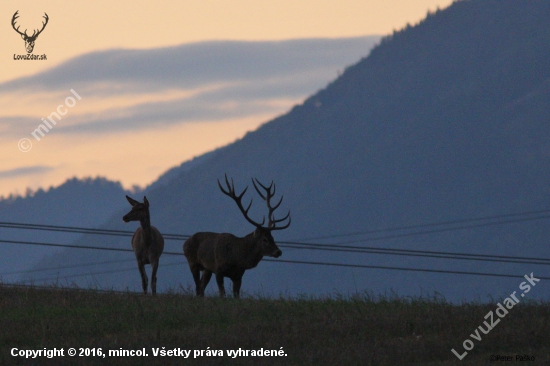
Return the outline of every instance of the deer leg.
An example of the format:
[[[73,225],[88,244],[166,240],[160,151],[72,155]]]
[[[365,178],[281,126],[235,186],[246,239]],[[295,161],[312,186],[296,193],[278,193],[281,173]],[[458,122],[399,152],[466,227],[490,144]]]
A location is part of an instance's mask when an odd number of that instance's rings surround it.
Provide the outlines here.
[[[219,274],[216,274],[216,280],[219,290],[219,294],[221,298],[225,297],[225,296],[224,279],[223,275]]]
[[[157,277],[156,275],[159,263],[158,259],[157,261],[153,262],[152,264],[152,268],[151,285],[152,295],[156,295],[156,289]]]
[[[142,280],[142,286],[144,294],[147,294],[148,280],[144,265],[141,261],[137,263],[139,264],[138,265],[139,270]]]
[[[202,276],[201,283],[201,291],[200,296],[204,296],[204,293],[207,286],[211,278],[212,274],[212,272],[206,269],[205,269]]]
[[[233,285],[233,290],[234,298],[240,298],[240,290],[242,282],[242,276],[240,276],[232,279]]]
[[[193,266],[192,265],[191,270],[196,287],[196,294],[197,296],[201,296],[201,287],[200,268],[197,266]]]

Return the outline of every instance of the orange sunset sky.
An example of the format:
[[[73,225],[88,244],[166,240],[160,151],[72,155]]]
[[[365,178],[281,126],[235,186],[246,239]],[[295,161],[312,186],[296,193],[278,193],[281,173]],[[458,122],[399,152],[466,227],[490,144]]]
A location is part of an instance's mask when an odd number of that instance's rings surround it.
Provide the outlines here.
[[[70,177],[102,176],[119,181],[127,188],[133,185],[146,186],[171,167],[235,140],[276,116],[282,114],[336,78],[343,69],[366,55],[379,38],[370,36],[382,36],[419,21],[430,11],[449,6],[452,0],[259,0],[109,1],[24,1],[2,0],[0,4],[0,37],[3,46],[0,58],[0,195],[24,194],[26,190],[59,185]],[[13,60],[18,55],[26,55],[24,42],[12,27],[12,17],[17,10],[19,14],[16,25],[32,34],[32,30],[41,28],[45,12],[49,17],[48,23],[36,41],[34,55],[47,55],[47,60]],[[37,141],[31,134],[45,118],[58,109],[66,113]],[[28,139],[33,145],[20,145],[21,139]],[[71,88],[82,98],[77,100]],[[221,41],[255,41],[229,43]]]

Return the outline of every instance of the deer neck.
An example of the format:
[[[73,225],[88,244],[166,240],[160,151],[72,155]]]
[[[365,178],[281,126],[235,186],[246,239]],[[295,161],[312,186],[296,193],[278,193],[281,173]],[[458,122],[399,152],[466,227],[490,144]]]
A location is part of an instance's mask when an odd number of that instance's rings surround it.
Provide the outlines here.
[[[245,237],[244,246],[244,250],[246,254],[245,259],[248,268],[252,268],[256,266],[260,262],[263,257],[262,249],[261,244],[254,236],[254,232],[253,232]]]
[[[144,218],[140,219],[140,223],[142,231],[142,234],[145,244],[148,245],[152,242],[152,232],[149,213],[147,213],[147,214]]]

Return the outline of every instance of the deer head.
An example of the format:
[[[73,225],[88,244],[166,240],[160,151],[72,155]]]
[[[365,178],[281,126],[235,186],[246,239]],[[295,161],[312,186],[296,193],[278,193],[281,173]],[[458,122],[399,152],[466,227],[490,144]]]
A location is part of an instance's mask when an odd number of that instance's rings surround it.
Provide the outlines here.
[[[44,29],[48,22],[49,18],[45,12],[45,22],[43,22],[43,27],[39,30],[34,30],[32,36],[27,35],[27,30],[23,33],[19,31],[20,26],[16,27],[16,19],[19,18],[17,10],[12,18],[12,26],[15,31],[20,34],[22,38],[25,42],[25,46],[28,54],[33,52],[36,39],[38,36]]]
[[[256,222],[248,216],[248,212],[252,204],[252,198],[246,210],[242,204],[242,199],[248,188],[247,186],[238,196],[235,192],[233,178],[230,182],[225,174],[225,181],[227,190],[223,188],[219,180],[218,181],[219,187],[224,194],[232,198],[236,203],[246,220],[256,227],[254,234],[254,238],[262,244],[263,251],[263,255],[271,256],[276,258],[282,255],[282,251],[276,245],[271,232],[275,230],[282,230],[288,228],[291,222],[290,211],[282,219],[276,219],[273,212],[282,204],[283,197],[272,207],[271,200],[275,194],[275,186],[273,182],[267,187],[260,183],[257,179],[253,179],[252,182],[257,192],[266,203],[268,208],[268,224],[264,228],[265,219],[265,215],[261,223]],[[277,224],[286,220],[289,220],[284,226],[277,226]],[[257,184],[265,190],[265,194],[260,191]]]
[[[149,202],[144,195],[144,202],[142,203],[137,201],[126,195],[126,198],[132,206],[131,211],[124,216],[123,219],[124,222],[136,221],[149,220]]]

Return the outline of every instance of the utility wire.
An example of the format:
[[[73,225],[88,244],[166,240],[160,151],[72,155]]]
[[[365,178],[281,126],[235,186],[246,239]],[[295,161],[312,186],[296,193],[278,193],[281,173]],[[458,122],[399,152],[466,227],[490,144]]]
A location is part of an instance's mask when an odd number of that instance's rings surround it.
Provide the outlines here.
[[[291,241],[280,241],[280,246],[284,248],[331,251],[336,252],[349,252],[408,256],[431,257],[447,259],[475,260],[493,262],[540,264],[545,265],[550,264],[550,259],[542,258],[502,256],[454,252],[426,251],[374,247],[356,246],[347,246],[339,244],[326,244],[306,243]],[[66,247],[92,249],[115,250],[114,248],[109,248],[90,246],[74,246],[63,244],[17,241],[12,241],[0,240],[0,242],[8,243],[49,246]],[[127,236],[134,234],[131,232],[117,232],[113,233],[111,229],[105,232],[98,230],[93,230],[92,234],[111,235],[122,235]],[[60,227],[56,227],[54,231],[61,231]],[[130,248],[123,251],[132,251]],[[45,227],[40,230],[47,230]],[[383,238],[374,238],[378,240]]]
[[[342,252],[354,252],[372,254],[377,254],[428,257],[447,259],[475,260],[480,261],[528,264],[550,265],[550,259],[523,257],[497,256],[499,259],[486,258],[486,256],[482,255],[469,254],[472,258],[463,257],[464,253],[453,253],[457,255],[442,256],[437,252],[426,251],[404,250],[380,248],[367,248],[361,247],[341,248],[330,248],[333,246],[326,244],[316,244],[323,247],[318,248],[310,247],[301,247],[297,245],[278,245],[287,248],[294,248],[310,250],[320,250]],[[75,265],[61,266],[28,270],[5,272],[0,274],[0,276],[7,276],[17,274],[36,272],[45,272],[55,270],[75,268],[124,262],[134,261],[134,259],[129,259],[125,260],[117,260],[87,263]],[[72,246],[61,244],[20,241],[12,241],[0,240],[0,242],[7,243],[12,243],[29,245],[54,246],[89,249],[106,250],[105,248],[92,246]],[[133,251],[125,248],[107,248],[108,250],[128,252]],[[183,253],[173,252],[164,252],[164,254],[171,255],[180,255]]]
[[[300,245],[286,245],[282,244],[279,246],[284,247],[314,250],[320,250],[342,252],[357,252],[371,254],[396,255],[415,257],[426,257],[448,259],[473,260],[481,261],[528,264],[550,265],[550,259],[527,257],[498,256],[480,255],[464,253],[443,252],[380,248],[358,247],[342,247],[325,244],[308,244],[302,248]],[[133,249],[77,245],[67,244],[49,243],[30,241],[0,240],[0,243],[59,247],[83,249],[133,252]],[[164,251],[163,254],[168,255],[183,255],[183,252],[176,252]]]
[[[376,240],[380,240],[406,236],[419,235],[442,231],[460,230],[471,227],[462,226],[458,228],[449,228],[427,231],[395,235],[383,237],[369,238],[347,242],[329,244],[307,243],[296,241],[279,241],[282,247],[287,247],[295,249],[308,249],[307,247],[315,248],[333,251],[350,252],[356,252],[359,250],[377,254],[375,251],[425,254],[445,256],[461,256],[473,258],[502,259],[534,261],[550,262],[550,259],[539,258],[516,257],[492,255],[452,252],[424,251],[358,246],[349,246],[343,244]],[[28,224],[8,222],[0,222],[0,227],[5,227],[23,229],[40,230],[70,232],[81,232],[90,234],[109,235],[120,235],[129,236],[133,235],[133,231],[95,229],[78,227]],[[438,226],[443,224],[491,219],[549,212],[548,210],[511,214],[486,217],[420,225],[414,227]],[[526,218],[479,224],[473,225],[476,227],[518,222],[535,220],[550,217],[550,215],[542,217]],[[174,234],[163,234],[164,237],[175,240],[182,240],[188,238],[188,235]],[[412,226],[405,227],[372,231],[373,232],[400,230],[404,228],[412,228]],[[43,244],[45,245],[56,246],[55,244]]]
[[[550,210],[539,210],[535,211],[528,211],[524,212],[507,214],[487,216],[465,219],[422,224],[412,225],[381,229],[339,234],[328,235],[297,239],[297,241],[306,241],[315,240],[336,238],[353,236],[366,235],[387,232],[410,230],[414,229],[430,227],[444,226],[460,224],[470,222],[474,222],[483,221],[529,215],[550,214]]]
[[[406,237],[452,231],[462,230],[466,229],[492,226],[523,222],[532,221],[550,218],[550,215],[544,215],[542,216],[510,220],[504,220],[492,222],[477,224],[466,225],[455,227],[420,231],[409,233],[366,238],[354,240],[339,242],[332,244],[348,244],[380,240],[385,240]]]
[[[18,274],[23,274],[35,272],[44,272],[64,269],[77,268],[108,264],[126,262],[131,262],[131,261],[135,262],[135,259],[124,259],[126,260],[119,259],[121,260],[116,260],[96,262],[78,264],[62,266],[43,268],[25,270],[21,270],[9,272],[0,273],[0,276],[8,276]]]
[[[60,279],[66,279],[83,277],[90,276],[94,276],[99,275],[116,273],[132,271],[136,271],[136,267],[128,267],[120,269],[109,270],[98,272],[70,275],[60,275],[56,277],[49,278],[35,279],[31,280],[35,282],[40,282],[57,281]],[[171,263],[163,264],[163,267],[178,265],[182,265],[182,262],[176,262]]]
[[[471,258],[490,259],[496,258],[501,259],[521,260],[530,261],[540,261],[546,263],[550,263],[550,259],[535,257],[506,256],[502,255],[475,254],[473,253],[447,252],[419,250],[402,249],[390,248],[374,247],[358,246],[340,245],[328,244],[316,244],[310,243],[306,244],[302,244],[298,242],[285,242],[291,244],[287,246],[289,247],[293,245],[299,246],[300,245],[306,245],[309,247],[320,248],[333,248],[337,251],[341,251],[358,252],[363,251],[367,253],[383,252],[380,254],[401,253],[410,253],[412,257],[415,254],[429,254],[445,256],[458,256]],[[279,245],[284,247],[287,245]]]
[[[86,246],[66,244],[48,243],[29,241],[2,240],[0,240],[0,243],[9,243],[27,245],[49,246],[58,247],[75,248],[80,249],[103,250],[109,251],[134,252],[134,249],[120,248],[103,247],[95,246]],[[174,255],[183,255],[183,253],[169,252],[163,251],[163,254]]]
[[[36,230],[73,233],[92,234],[118,236],[133,236],[135,231],[120,230],[100,229],[79,227],[51,225],[33,224],[24,223],[4,222],[0,222],[0,227],[17,229]],[[169,234],[163,234],[164,239],[175,240],[186,240],[190,235],[176,234]]]
[[[444,273],[450,274],[471,275],[514,278],[524,278],[524,275],[503,274],[499,274],[483,272],[457,271],[414,268],[401,267],[385,266],[378,266],[354,264],[348,264],[324,262],[302,261],[274,259],[263,259],[263,261],[274,262],[278,262],[298,264],[331,266],[346,267],[357,268],[380,269],[393,270],[408,271],[421,272]],[[550,280],[550,277],[535,276],[538,279]]]
[[[362,239],[351,242],[334,243],[337,244],[344,244],[372,240],[380,240],[404,236],[419,235],[443,231],[447,231],[460,230],[475,227],[489,226],[550,218],[550,210],[525,211],[524,212],[465,219],[422,224],[381,229],[314,237],[296,240],[302,242],[312,240],[364,235],[386,232],[391,232],[409,230],[422,228],[455,225],[463,223],[484,221],[507,218],[530,215],[540,215],[537,217],[521,218],[513,220],[501,220],[496,222],[492,222],[448,228],[443,229],[402,234],[395,236],[379,237]],[[0,227],[20,229],[39,230],[79,233],[124,236],[129,236],[133,235],[135,231],[122,230],[100,229],[79,227],[35,224],[8,222],[0,222]],[[172,240],[185,240],[191,236],[187,234],[175,234],[167,233],[162,236]],[[542,214],[546,215],[540,216]]]
[[[347,264],[328,262],[304,261],[273,259],[262,259],[265,261],[269,262],[295,264],[310,265],[332,266],[353,268],[376,269],[419,272],[438,273],[464,275],[470,275],[494,277],[517,278],[524,278],[524,275],[504,274],[500,274],[484,272],[459,271],[428,269],[403,267],[387,266],[379,266],[355,264]],[[123,272],[136,270],[133,268],[125,268],[121,269],[111,270],[86,274],[82,274],[65,276],[60,276],[53,278],[33,280],[37,282],[45,282],[55,280],[81,277]],[[162,266],[165,267],[183,264],[179,262],[177,263],[167,263]],[[539,279],[550,280],[550,277],[536,276]]]
[[[535,259],[523,260],[519,258],[509,259],[500,259],[482,258],[451,255],[427,254],[417,254],[401,252],[390,252],[382,250],[358,249],[321,248],[317,248],[309,246],[291,245],[278,245],[282,247],[311,250],[317,250],[339,252],[351,252],[373,254],[394,255],[412,257],[423,257],[447,259],[469,260],[474,261],[492,262],[513,263],[529,264],[550,265],[550,260],[541,259],[539,260]]]
[[[448,259],[471,260],[490,262],[496,262],[530,264],[549,265],[550,259],[541,258],[486,255],[467,253],[411,250],[343,245],[343,244],[426,234],[437,232],[459,230],[475,227],[489,226],[544,219],[550,217],[550,215],[534,217],[520,218],[481,223],[470,225],[409,233],[388,236],[363,239],[339,243],[327,244],[307,243],[295,241],[279,241],[281,247],[297,249],[376,254],[395,255],[414,257],[426,257]],[[475,222],[530,215],[538,215],[550,212],[550,210],[534,211],[443,222],[400,227],[321,237],[316,238],[321,239],[370,234],[374,233],[400,231],[428,227],[433,227],[471,222]],[[104,235],[129,236],[133,235],[134,231],[100,229],[65,226],[47,225],[7,222],[0,222],[0,227],[19,229],[52,231]],[[37,245],[85,249],[133,252],[132,249],[89,246],[23,241],[16,241],[0,240],[0,242],[28,245]],[[176,234],[163,234],[164,238],[175,240],[183,240],[189,237],[188,235]],[[23,272],[37,272],[59,269],[63,267],[57,267],[53,269],[37,269]],[[351,266],[355,267],[364,265],[354,265],[327,263],[325,265]],[[182,252],[163,252],[168,255],[182,255]],[[89,265],[96,265],[112,263],[108,262],[97,262]],[[307,264],[322,264],[322,262],[303,262]],[[64,266],[63,268],[79,267],[84,265]],[[18,272],[11,272],[2,275],[14,274]],[[367,266],[364,268],[377,268],[379,267]],[[393,269],[393,267],[382,267],[386,269]],[[437,271],[418,269],[422,271]],[[281,262],[287,262],[284,260],[277,260]],[[303,263],[295,261],[291,263]]]
[[[421,272],[444,273],[452,274],[471,275],[517,278],[523,277],[519,275],[507,274],[501,274],[482,272],[456,271],[427,269],[419,268],[396,267],[388,266],[378,266],[354,264],[337,263],[327,262],[299,261],[293,260],[283,260],[279,259],[275,260],[269,259],[264,259],[264,261],[271,262],[276,262],[300,264],[332,266],[358,268],[381,269],[391,270],[412,271]],[[14,243],[37,245],[48,245],[73,248],[119,251],[129,252],[134,251],[130,249],[86,246],[80,246],[48,243],[28,242],[18,241]],[[128,268],[95,273],[66,276],[64,278],[80,277],[85,276],[90,276],[109,273],[132,270]],[[163,254],[180,256],[184,253],[172,252],[163,252]],[[182,263],[173,263],[171,264],[165,264],[164,266],[174,265]],[[550,279],[550,277],[536,277],[542,279]],[[0,240],[0,242],[8,242],[10,241]],[[39,282],[44,280],[35,280]]]

